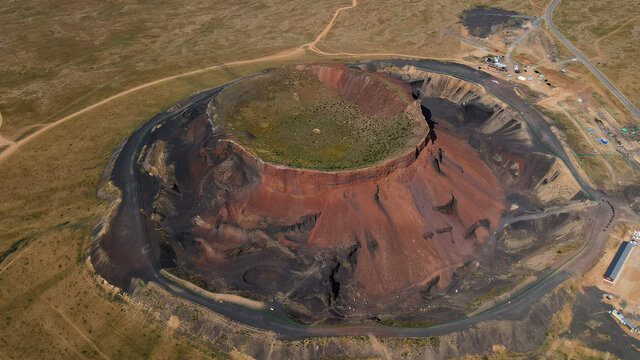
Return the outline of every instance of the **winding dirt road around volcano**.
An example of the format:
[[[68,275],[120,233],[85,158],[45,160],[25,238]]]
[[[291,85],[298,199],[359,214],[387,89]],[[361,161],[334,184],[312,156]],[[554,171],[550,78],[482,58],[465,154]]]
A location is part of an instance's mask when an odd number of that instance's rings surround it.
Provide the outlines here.
[[[4,151],[0,152],[0,164],[24,145],[41,135],[58,126],[83,114],[107,104],[112,101],[146,88],[172,80],[226,67],[271,61],[289,59],[302,54],[306,50],[314,52],[320,55],[329,56],[364,57],[398,57],[418,59],[422,57],[408,54],[390,53],[351,53],[345,52],[331,53],[323,51],[315,46],[324,39],[335,23],[336,19],[342,11],[354,8],[357,4],[357,0],[352,0],[352,5],[338,8],[335,12],[331,20],[320,33],[316,36],[312,42],[306,43],[294,48],[275,54],[253,59],[234,61],[215,65],[163,78],[139,85],[117,94],[113,95],[44,126],[28,136],[18,141],[13,142],[5,138],[0,135],[0,146],[8,146]],[[442,57],[440,60],[449,60]]]
[[[293,339],[315,336],[357,335],[370,334],[378,336],[395,336],[400,337],[440,335],[463,329],[488,320],[514,320],[522,318],[535,302],[572,276],[581,274],[590,268],[598,256],[608,236],[608,231],[603,231],[612,215],[612,208],[598,201],[598,214],[588,226],[587,232],[590,236],[579,250],[555,269],[539,275],[534,283],[500,303],[474,316],[428,327],[343,326],[335,327],[306,326],[292,321],[277,310],[277,304],[273,304],[275,311],[261,311],[230,303],[213,301],[175,283],[161,275],[159,265],[151,253],[144,221],[140,212],[140,183],[136,162],[142,142],[154,126],[172,118],[176,113],[166,112],[157,115],[144,124],[130,136],[116,160],[111,180],[122,192],[122,202],[110,224],[111,238],[106,250],[117,249],[109,259],[116,264],[126,264],[127,274],[118,274],[115,285],[127,288],[133,277],[155,282],[172,294],[205,307],[232,320],[254,327],[277,332],[281,338]],[[411,65],[423,70],[443,73],[481,84],[494,95],[509,103],[523,115],[538,140],[544,147],[564,160],[586,192],[595,195],[594,190],[575,172],[560,143],[553,135],[541,115],[521,102],[514,91],[512,85],[498,80],[492,76],[463,65],[429,60],[405,60],[391,59],[383,62],[399,65]],[[196,94],[180,105],[185,106],[202,103],[223,89],[225,85]]]
[[[236,65],[240,65],[273,60],[290,58],[300,53],[303,49],[297,48],[276,54],[254,59],[231,62],[217,65],[180,74],[164,78],[140,85],[109,97],[101,101],[91,105],[76,112],[44,126],[37,131],[17,142],[13,143],[4,151],[0,155],[0,163],[16,151],[23,145],[29,142],[38,136],[76,117],[108,103],[112,101],[142,89],[146,88],[172,80],[224,67]]]
[[[44,126],[28,136],[16,142],[9,141],[0,135],[0,146],[9,145],[6,149],[0,153],[0,164],[23,145],[29,142],[38,136],[76,117],[108,103],[112,101],[143,89],[172,80],[209,71],[230,66],[241,65],[291,58],[304,52],[305,48],[322,55],[331,55],[317,49],[315,45],[323,39],[333,26],[338,16],[341,11],[355,7],[357,4],[357,0],[352,0],[352,5],[339,8],[335,11],[331,20],[319,34],[315,37],[313,41],[285,51],[275,54],[253,59],[236,61],[219,64],[171,76],[149,82],[132,88],[111,96]],[[2,117],[0,113],[0,127],[2,123]],[[395,56],[391,55],[380,54],[380,56]],[[365,53],[358,56],[367,56]]]
[[[125,278],[139,277],[147,281],[154,281],[174,295],[206,307],[232,320],[256,327],[277,332],[282,338],[299,338],[311,336],[323,336],[372,334],[382,336],[433,336],[467,328],[481,322],[494,319],[512,320],[521,318],[530,308],[532,304],[571,276],[582,273],[592,265],[606,240],[608,232],[603,231],[610,216],[610,207],[599,205],[599,214],[592,225],[591,237],[579,251],[558,268],[540,276],[538,281],[501,303],[475,316],[429,327],[411,328],[372,326],[334,327],[308,327],[291,321],[277,312],[251,310],[231,303],[211,301],[190,290],[179,286],[161,275],[160,268],[150,253],[145,226],[141,217],[139,199],[140,184],[135,168],[135,161],[139,152],[141,143],[152,127],[172,117],[174,113],[164,112],[147,121],[128,138],[116,162],[112,178],[116,186],[121,189],[123,200],[116,213],[112,228],[119,242],[112,244],[123,257],[113,261],[134,264],[132,272],[125,274]],[[564,161],[585,191],[594,197],[594,192],[575,170],[560,143],[551,132],[543,118],[534,110],[523,104],[514,92],[512,86],[489,75],[458,64],[428,60],[386,60],[397,65],[412,65],[425,70],[439,72],[469,80],[481,84],[495,95],[512,105],[526,120],[540,142]],[[345,56],[387,56],[413,58],[419,57],[403,54],[382,54],[330,53],[319,50],[316,46],[330,30],[340,13],[357,5],[357,0],[353,0],[351,5],[337,9],[330,22],[312,42],[276,54],[254,59],[237,61],[212,66],[160,79],[137,86],[107,98],[47,125],[21,140],[11,144],[0,155],[0,163],[36,137],[63,123],[117,99],[142,89],[175,79],[229,66],[285,59],[299,55],[306,49],[322,55]],[[203,101],[221,90],[225,85],[196,94],[186,102],[191,104]]]

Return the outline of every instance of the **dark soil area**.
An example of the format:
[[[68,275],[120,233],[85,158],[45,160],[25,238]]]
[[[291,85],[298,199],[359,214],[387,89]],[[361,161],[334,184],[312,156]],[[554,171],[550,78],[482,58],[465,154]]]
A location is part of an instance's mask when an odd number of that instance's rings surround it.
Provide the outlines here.
[[[567,336],[581,340],[588,346],[599,350],[612,353],[623,359],[636,359],[640,358],[640,342],[622,330],[616,319],[606,312],[614,309],[611,305],[603,302],[604,297],[604,293],[596,287],[586,288],[583,294],[578,294],[573,309],[574,315],[570,327],[570,334],[564,334],[560,336]]]
[[[515,28],[519,27],[523,24],[524,19],[515,17],[518,13],[514,11],[509,11],[504,9],[480,5],[473,8],[465,10],[461,13],[460,18],[462,23],[468,30],[470,34],[477,37],[484,38],[493,33],[499,28]]]
[[[452,280],[444,286],[437,275],[428,284],[401,292],[404,302],[388,303],[396,294],[378,298],[356,296],[355,272],[359,265],[357,258],[364,251],[376,256],[381,253],[376,235],[365,228],[364,236],[345,234],[350,240],[346,244],[322,249],[305,243],[311,232],[316,230],[318,218],[324,214],[315,212],[310,208],[307,215],[296,218],[270,216],[262,218],[253,226],[245,225],[240,214],[234,215],[229,206],[262,181],[259,171],[254,164],[231,152],[220,151],[215,145],[222,134],[211,133],[203,116],[204,108],[186,109],[182,117],[166,124],[152,133],[146,146],[150,148],[159,141],[167,141],[167,165],[174,168],[173,174],[150,176],[143,170],[141,177],[144,207],[153,248],[162,267],[174,274],[210,291],[232,293],[260,300],[280,302],[284,311],[290,318],[303,323],[321,320],[330,324],[347,321],[358,321],[391,325],[422,325],[458,317],[466,311],[472,299],[485,298],[484,293],[494,294],[496,290],[508,288],[508,281],[500,280],[485,285],[487,275],[505,272],[504,263],[492,262],[490,267],[471,260],[453,269]],[[205,229],[194,226],[194,218],[200,214],[211,214]],[[474,230],[491,226],[485,221],[480,221],[468,230],[466,236],[472,239]],[[430,235],[451,237],[451,227],[442,227],[442,234]],[[432,309],[416,317],[417,310],[426,304]],[[374,193],[372,197],[383,208],[382,200]],[[443,206],[453,207],[454,198]],[[154,157],[150,150],[146,156]],[[266,204],[276,208],[278,204]]]
[[[531,189],[547,172],[554,159],[542,155],[543,150],[533,144],[524,144],[517,138],[518,132],[525,131],[521,122],[513,120],[507,122],[498,130],[488,135],[478,130],[484,123],[494,115],[494,110],[476,101],[470,101],[462,105],[458,105],[446,99],[420,96],[421,105],[429,109],[436,124],[440,127],[453,132],[479,151],[482,160],[497,174],[499,178],[508,183],[511,192],[508,196],[515,199],[521,209],[535,209],[540,207]],[[417,82],[414,86],[420,86]],[[552,182],[555,178],[547,181]]]

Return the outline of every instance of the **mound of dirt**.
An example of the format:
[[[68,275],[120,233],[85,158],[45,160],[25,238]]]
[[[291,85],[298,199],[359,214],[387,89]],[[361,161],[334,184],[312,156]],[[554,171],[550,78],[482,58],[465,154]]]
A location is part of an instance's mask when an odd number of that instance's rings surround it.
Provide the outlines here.
[[[257,97],[251,84],[272,84],[270,76],[241,81],[208,101],[210,105],[183,109],[180,115],[151,131],[137,164],[142,172],[143,206],[153,251],[162,267],[211,291],[232,293],[279,304],[292,318],[306,322],[367,320],[380,322],[444,320],[465,313],[480,295],[511,285],[520,274],[510,270],[509,259],[519,256],[495,245],[494,231],[515,198],[521,210],[530,210],[542,204],[537,195],[562,175],[554,159],[537,151],[526,128],[510,108],[488,95],[481,86],[445,75],[420,72],[411,68],[352,69],[332,64],[309,64],[277,70],[276,79],[288,79],[299,84],[322,83],[328,97],[338,94],[344,107],[354,103],[362,117],[357,119],[393,120],[392,116],[411,114],[412,120],[419,120],[422,138],[400,154],[365,168],[332,172],[292,167],[264,161],[261,151],[246,146],[227,121],[251,104],[234,96],[268,99],[262,89]],[[287,97],[311,103],[318,99],[293,83]],[[275,101],[286,96],[279,86],[270,105],[288,111],[299,108]],[[568,187],[555,192],[569,198],[576,194]],[[375,141],[386,141],[385,133],[380,133]],[[266,118],[267,126],[277,126]]]

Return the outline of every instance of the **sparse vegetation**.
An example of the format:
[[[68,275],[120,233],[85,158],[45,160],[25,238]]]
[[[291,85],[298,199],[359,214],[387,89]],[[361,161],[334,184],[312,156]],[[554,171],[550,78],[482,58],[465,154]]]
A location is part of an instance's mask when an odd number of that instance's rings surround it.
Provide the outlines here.
[[[561,32],[594,64],[598,58],[602,62],[599,68],[627,97],[636,107],[640,106],[640,84],[638,72],[628,70],[637,68],[640,57],[640,38],[637,34],[638,14],[640,14],[640,2],[617,0],[610,2],[594,2],[583,0],[571,0],[560,2],[554,13],[554,21]]]
[[[0,72],[0,108],[3,118],[1,133],[12,140],[34,125],[54,120],[121,91],[152,80],[229,61],[255,58],[279,52],[309,42],[331,17],[333,10],[345,1],[322,0],[309,3],[298,1],[279,2],[276,6],[264,1],[213,2],[197,3],[182,0],[173,2],[146,1],[108,2],[101,1],[67,2],[7,2],[0,6],[0,23],[3,42]],[[171,21],[167,21],[167,14],[171,14]]]
[[[602,157],[598,156],[580,155],[576,155],[579,164],[585,172],[598,188],[604,189],[610,187],[611,183],[611,174],[607,171],[602,171],[605,167]]]
[[[508,284],[501,287],[492,287],[486,292],[480,295],[476,296],[470,300],[465,304],[465,312],[470,313],[481,305],[488,301],[493,299],[502,294],[510,290],[516,284]]]
[[[544,114],[551,119],[558,128],[566,135],[568,144],[574,152],[586,152],[590,153],[592,149],[580,131],[577,124],[565,114],[559,111],[544,110]]]
[[[634,169],[623,157],[618,155],[619,154],[615,154],[606,158],[616,173],[616,177],[619,183],[623,184],[627,184],[636,183],[639,175],[638,169]]]
[[[0,317],[5,323],[0,330],[0,345],[3,355],[19,358],[72,358],[74,349],[96,349],[78,333],[83,332],[98,349],[112,358],[137,357],[146,353],[148,357],[169,356],[175,351],[181,354],[178,358],[196,358],[202,355],[198,347],[183,346],[185,339],[174,334],[162,323],[129,303],[125,296],[105,292],[98,280],[88,276],[85,263],[78,263],[76,259],[83,256],[93,227],[107,205],[96,197],[98,181],[113,148],[139,124],[188,94],[235,78],[240,74],[253,73],[271,64],[265,62],[252,65],[238,66],[232,71],[217,70],[187,78],[177,79],[145,89],[84,114],[45,133],[0,164],[0,214],[0,245],[3,252],[25,236],[29,240],[0,262]],[[152,330],[161,336],[141,336]],[[38,341],[24,342],[27,337]],[[292,61],[306,61],[303,57]]]
[[[114,146],[140,123],[190,93],[281,63],[261,63],[231,67],[173,80],[137,91],[83,114],[38,137],[0,165],[0,319],[0,358],[29,358],[231,358],[224,351],[230,339],[221,336],[214,342],[188,332],[172,331],[147,308],[132,305],[129,297],[104,289],[96,275],[88,272],[83,261],[88,239],[106,204],[95,196],[98,180]],[[121,91],[152,80],[227,61],[254,58],[287,49],[310,40],[345,1],[281,2],[275,5],[261,1],[201,4],[185,2],[13,2],[2,4],[2,56],[0,72],[0,109],[4,117],[1,133],[14,140],[39,124],[52,121]],[[342,16],[321,47],[358,52],[394,52],[436,57],[451,57],[459,52],[459,41],[441,34],[438,29],[454,26],[458,13],[472,4],[465,2],[381,2],[363,2],[347,16]],[[623,89],[637,89],[636,74],[628,74],[619,62],[628,60],[630,69],[639,56],[618,50],[633,29],[628,25],[602,46],[619,63],[607,65],[605,72],[621,75]],[[416,347],[440,346],[440,337],[412,339],[393,339],[388,341],[404,341]],[[525,1],[494,1],[490,4],[529,13],[532,8]],[[553,354],[559,356],[586,353],[566,341]],[[361,350],[367,338],[340,339],[336,342],[355,341]],[[617,5],[607,4],[606,10],[633,13]],[[624,16],[602,16],[598,20],[624,21]],[[290,60],[295,63],[318,59],[309,55]],[[569,10],[565,15],[585,19],[580,11]],[[177,312],[190,311],[181,303],[170,308]],[[249,331],[241,330],[228,336],[251,336]],[[387,151],[381,146],[371,159]],[[596,35],[611,29],[593,28]],[[144,292],[151,299],[160,292]],[[308,340],[324,344],[327,338]],[[597,162],[584,168],[598,169]],[[585,156],[587,162],[598,158]],[[639,46],[630,47],[636,53]]]
[[[546,116],[553,120],[555,125],[559,128],[566,137],[569,145],[576,154],[577,161],[584,171],[587,176],[591,179],[598,188],[607,188],[611,186],[611,174],[607,171],[603,171],[606,167],[601,156],[591,156],[592,150],[584,137],[575,122],[562,112],[546,110],[543,111]],[[585,153],[590,155],[578,155],[581,153]]]
[[[429,326],[434,324],[436,322],[433,320],[414,320],[394,318],[384,318],[377,321],[380,325],[395,327],[424,327]]]
[[[460,52],[460,41],[442,32],[443,29],[458,29],[459,16],[464,10],[472,8],[477,5],[484,5],[522,13],[532,14],[539,10],[528,2],[510,0],[470,1],[455,0],[443,2],[401,2],[389,0],[374,1],[359,1],[358,6],[348,10],[348,16],[342,16],[338,18],[332,30],[319,47],[337,51],[367,53],[396,53],[430,57],[453,57]]]
[[[218,108],[221,119],[230,125],[229,130],[240,143],[266,161],[304,168],[331,170],[356,168],[376,163],[413,148],[426,133],[420,133],[420,127],[407,114],[366,116],[356,104],[346,101],[334,90],[318,80],[316,76],[306,71],[299,71],[288,67],[273,71],[263,76],[233,85],[221,93]]]

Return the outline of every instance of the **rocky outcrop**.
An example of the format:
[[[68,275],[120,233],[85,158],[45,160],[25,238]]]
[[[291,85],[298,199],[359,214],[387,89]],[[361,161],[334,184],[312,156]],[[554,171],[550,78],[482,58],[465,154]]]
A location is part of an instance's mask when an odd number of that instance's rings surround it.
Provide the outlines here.
[[[480,131],[486,134],[507,136],[520,141],[531,141],[530,134],[526,130],[526,126],[515,110],[490,94],[484,88],[478,84],[448,75],[420,70],[412,66],[401,67],[392,66],[386,67],[381,71],[397,74],[404,80],[411,83],[413,90],[414,96],[424,98],[436,98],[445,99],[457,106],[457,119],[463,125],[470,122]]]
[[[569,201],[580,191],[580,187],[564,164],[553,156],[546,154],[534,146],[532,135],[522,117],[512,108],[490,94],[479,84],[472,83],[449,75],[420,70],[412,66],[383,66],[379,70],[392,74],[396,74],[405,81],[411,84],[414,97],[420,99],[424,106],[431,106],[432,117],[441,124],[439,128],[447,127],[449,131],[459,136],[481,153],[481,158],[493,171],[503,184],[507,186],[511,193],[526,194],[527,203],[540,205]]]

